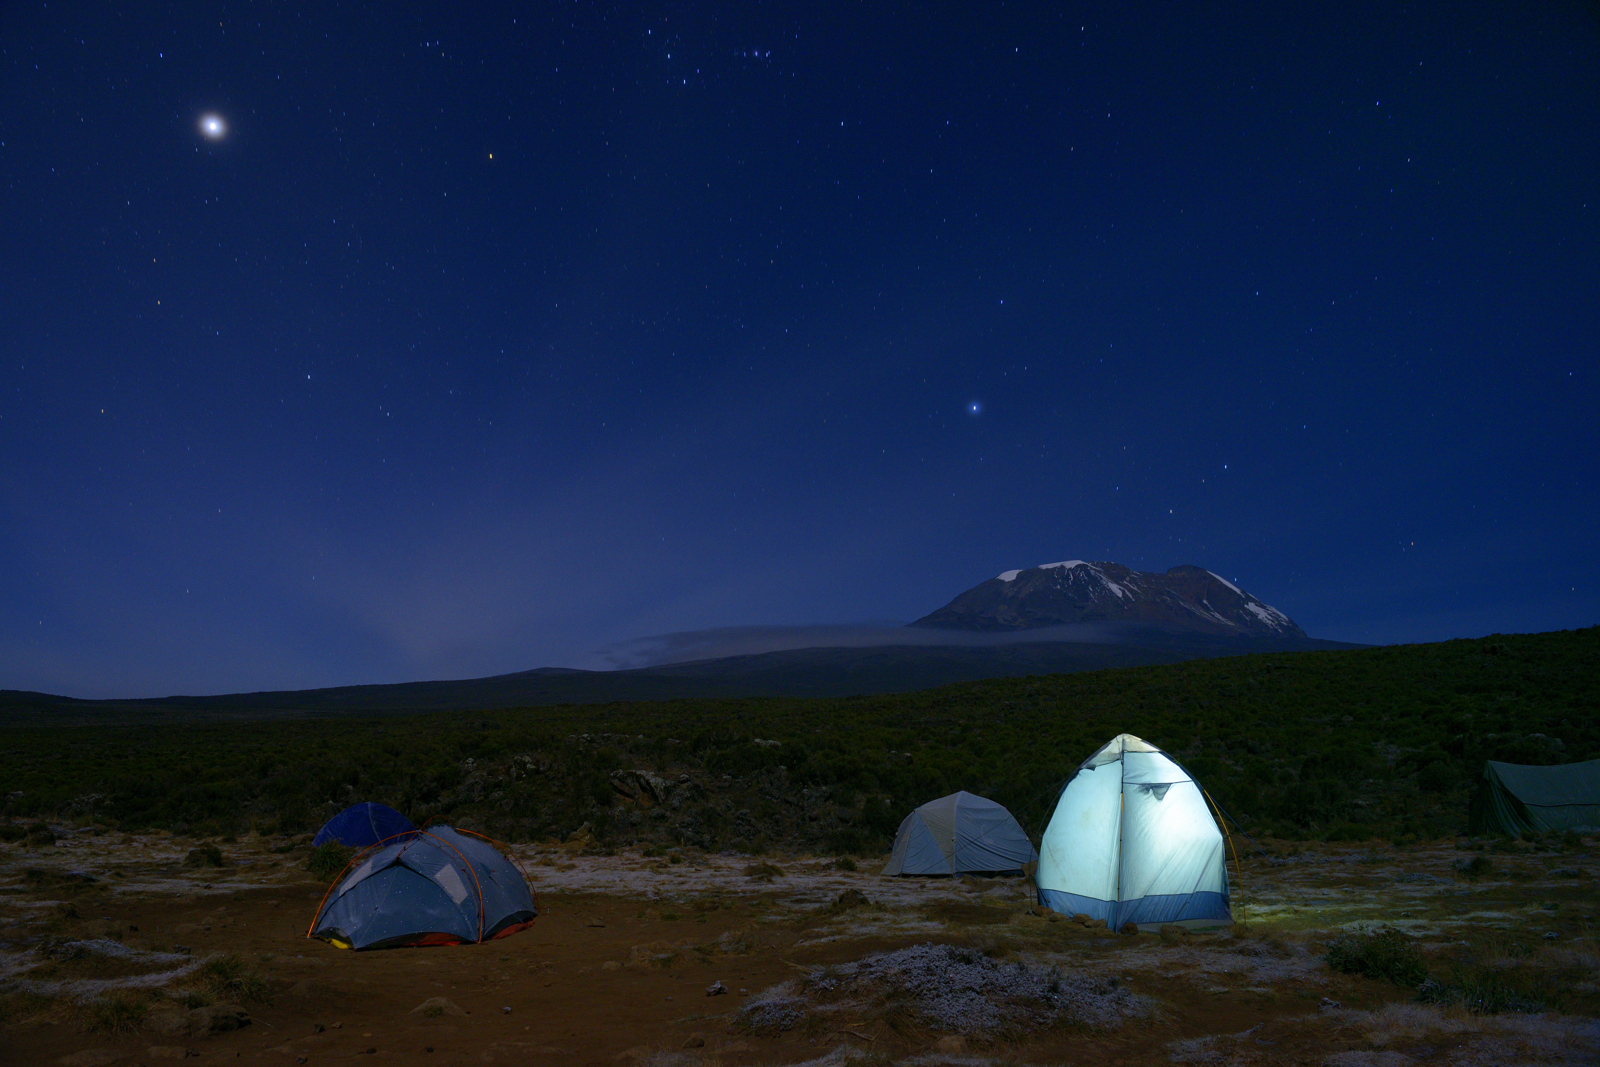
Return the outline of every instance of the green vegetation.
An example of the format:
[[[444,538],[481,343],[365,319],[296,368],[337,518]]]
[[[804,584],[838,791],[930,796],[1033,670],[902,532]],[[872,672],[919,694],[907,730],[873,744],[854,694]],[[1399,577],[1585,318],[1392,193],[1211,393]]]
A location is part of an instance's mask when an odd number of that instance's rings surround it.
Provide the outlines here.
[[[1396,985],[1416,988],[1428,978],[1426,966],[1417,947],[1405,933],[1386,926],[1368,935],[1346,934],[1336,939],[1329,945],[1325,958],[1331,968],[1342,973],[1359,974],[1375,979],[1386,980]]]
[[[289,721],[120,723],[113,715],[94,728],[13,726],[3,730],[8,757],[0,766],[0,812],[10,823],[46,817],[128,830],[159,828],[213,838],[237,832],[301,833],[357,799],[385,802],[421,822],[434,817],[509,840],[564,839],[587,824],[596,848],[629,841],[759,849],[782,842],[858,855],[882,852],[907,810],[960,787],[1003,802],[1037,836],[1061,784],[1090,752],[1121,730],[1139,734],[1173,753],[1253,835],[1346,840],[1434,837],[1464,829],[1467,793],[1486,759],[1555,764],[1600,756],[1600,627],[1586,630],[1355,650],[1263,654],[1159,666],[957,684],[923,692],[850,698],[703,700]],[[618,770],[649,772],[650,781],[612,779]]]
[[[306,869],[319,880],[330,882],[345,869],[353,855],[355,850],[336,841],[329,841],[313,850],[309,855],[306,862]]]
[[[226,862],[219,848],[214,845],[204,845],[188,852],[185,858],[185,867],[208,867],[219,868],[225,866]]]

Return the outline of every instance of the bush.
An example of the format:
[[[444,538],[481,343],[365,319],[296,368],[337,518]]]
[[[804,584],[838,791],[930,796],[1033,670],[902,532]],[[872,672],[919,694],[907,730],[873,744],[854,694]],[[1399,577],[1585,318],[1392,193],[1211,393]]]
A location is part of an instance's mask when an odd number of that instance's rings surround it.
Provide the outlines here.
[[[84,1010],[86,1027],[91,1030],[120,1034],[136,1032],[149,1010],[148,1002],[132,990],[113,990],[103,998],[87,1003]]]
[[[267,978],[257,970],[246,963],[240,955],[231,953],[207,959],[201,967],[199,977],[209,991],[216,996],[243,1001],[257,1001],[266,998],[269,984]]]
[[[198,868],[207,867],[218,868],[226,866],[226,862],[219,848],[214,845],[205,845],[192,850],[186,855],[184,863],[186,867]]]
[[[1484,855],[1476,855],[1469,861],[1458,861],[1452,865],[1453,869],[1468,879],[1475,880],[1480,877],[1490,874],[1493,870],[1493,862]]]
[[[1409,937],[1397,929],[1386,927],[1367,935],[1347,934],[1336,939],[1329,945],[1325,959],[1331,968],[1342,973],[1363,975],[1370,978],[1386,980],[1396,985],[1416,987],[1429,977],[1420,953]]]
[[[23,827],[13,823],[0,824],[0,841],[13,842],[21,840],[26,836],[27,832]]]
[[[337,842],[328,842],[312,850],[306,862],[306,869],[318,879],[330,882],[347,867],[354,853],[353,849]]]

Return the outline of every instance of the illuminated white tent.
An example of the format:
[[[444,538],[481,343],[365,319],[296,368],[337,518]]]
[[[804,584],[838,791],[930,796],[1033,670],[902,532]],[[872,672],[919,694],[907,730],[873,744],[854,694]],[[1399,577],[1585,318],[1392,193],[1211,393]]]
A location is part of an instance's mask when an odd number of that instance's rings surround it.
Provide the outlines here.
[[[1118,735],[1084,762],[1062,790],[1042,841],[1036,879],[1039,903],[1063,914],[1087,914],[1117,929],[1127,923],[1205,925],[1228,922],[1231,917],[1223,838],[1198,784],[1173,758],[1133,734]]]

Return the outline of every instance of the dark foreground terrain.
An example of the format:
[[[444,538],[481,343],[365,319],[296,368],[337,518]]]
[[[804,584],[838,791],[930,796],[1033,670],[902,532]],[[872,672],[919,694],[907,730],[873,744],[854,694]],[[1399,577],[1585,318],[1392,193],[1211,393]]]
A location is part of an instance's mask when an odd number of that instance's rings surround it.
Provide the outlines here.
[[[349,953],[303,937],[325,886],[306,872],[304,843],[254,835],[214,842],[226,867],[185,867],[193,842],[167,834],[63,834],[55,846],[0,845],[0,1059],[9,1064],[319,1063],[656,1065],[841,1064],[1294,1064],[1339,1067],[1595,1063],[1600,1054],[1595,841],[1377,843],[1354,847],[1270,842],[1238,872],[1240,926],[1208,933],[1151,930],[1125,936],[1036,913],[1023,878],[888,879],[820,857],[708,855],[692,849],[606,854],[581,844],[514,849],[531,874],[543,914],[532,930],[483,946]]]

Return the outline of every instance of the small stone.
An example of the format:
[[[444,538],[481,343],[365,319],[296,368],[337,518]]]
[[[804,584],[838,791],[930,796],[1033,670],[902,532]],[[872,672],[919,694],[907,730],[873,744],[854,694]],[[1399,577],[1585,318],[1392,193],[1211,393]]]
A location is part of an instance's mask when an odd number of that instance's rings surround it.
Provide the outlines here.
[[[728,994],[729,990],[721,980],[717,980],[706,988],[706,995],[710,997]]]
[[[1188,935],[1188,930],[1180,924],[1162,924],[1159,928],[1159,933],[1163,941],[1171,942],[1185,940]]]
[[[512,1010],[510,1006],[502,1006],[502,1013],[507,1015],[511,1014]]]
[[[332,1024],[332,1029],[342,1029],[342,1022],[337,1021]]]
[[[966,1041],[964,1037],[953,1035],[945,1035],[936,1041],[933,1048],[936,1053],[944,1055],[959,1055],[966,1052]]]
[[[1551,941],[1557,940],[1559,938],[1559,934],[1555,931],[1548,931],[1543,934],[1543,939]]]
[[[706,1039],[704,1035],[700,1033],[691,1033],[686,1040],[682,1047],[686,1049],[703,1048],[706,1043]]]
[[[313,1023],[312,1027],[313,1033],[321,1033],[325,1032],[325,1026],[320,1023]]]
[[[1134,922],[1130,921],[1122,926],[1118,932],[1123,935],[1132,936],[1139,934],[1139,927]]]
[[[587,921],[586,926],[590,928],[604,928],[606,925],[600,918],[592,918]]]
[[[1321,999],[1319,1006],[1322,1010],[1332,1010],[1340,1008],[1340,1002],[1326,996]]]

